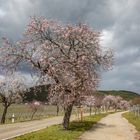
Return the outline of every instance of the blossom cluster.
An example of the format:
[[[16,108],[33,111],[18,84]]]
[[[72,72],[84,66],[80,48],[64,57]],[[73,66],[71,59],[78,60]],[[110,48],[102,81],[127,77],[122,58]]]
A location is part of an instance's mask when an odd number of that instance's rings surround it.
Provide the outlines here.
[[[33,17],[25,29],[24,38],[15,43],[11,42],[7,39],[3,37],[3,45],[0,49],[0,62],[1,66],[7,69],[14,70],[26,62],[37,73],[39,77],[50,77],[52,82],[50,90],[50,97],[58,101],[65,106],[69,104],[73,104],[75,103],[84,96],[89,96],[91,92],[95,91],[100,79],[100,73],[99,73],[101,69],[109,70],[111,68],[113,55],[111,50],[103,51],[102,47],[100,44],[100,33],[91,28],[87,25],[79,23],[75,25],[71,24],[67,24],[65,25],[58,22],[40,17],[39,18]]]
[[[99,109],[103,108],[107,110],[110,109],[116,109],[114,110],[120,109],[125,110],[129,108],[131,104],[130,102],[125,100],[121,97],[120,96],[106,95],[105,97],[101,96],[87,96],[83,97],[84,98],[79,101],[81,101],[80,103],[82,104],[79,104],[85,106],[85,105],[89,107],[93,107]]]

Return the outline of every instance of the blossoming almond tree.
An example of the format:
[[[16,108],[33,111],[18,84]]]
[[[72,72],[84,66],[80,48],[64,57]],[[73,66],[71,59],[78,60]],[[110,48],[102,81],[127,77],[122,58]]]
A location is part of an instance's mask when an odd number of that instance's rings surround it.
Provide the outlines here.
[[[31,120],[33,120],[35,114],[38,110],[42,108],[41,102],[37,101],[33,100],[35,101],[32,101],[29,105],[32,111],[33,112],[31,116]]]
[[[110,108],[110,107],[114,108],[114,105],[115,101],[116,101],[114,96],[112,95],[106,95],[103,100],[103,104],[105,107],[107,112]]]
[[[63,104],[61,104],[59,96],[54,96],[50,94],[48,98],[49,102],[49,104],[57,106],[56,107],[56,114],[58,117],[59,113],[60,107],[61,105],[63,108]]]
[[[90,109],[89,113],[90,111],[90,117],[92,112],[92,107],[95,106],[95,101],[96,103],[95,98],[94,96],[86,96],[85,98],[85,102],[84,100],[83,104],[88,106]]]
[[[94,104],[95,111],[95,115],[97,112],[100,113],[103,103],[102,100],[103,102],[103,96],[96,96],[94,97],[95,99],[95,106]]]
[[[130,102],[129,102],[125,100],[121,100],[121,102],[119,104],[119,108],[123,110],[125,110],[129,109],[130,105]]]
[[[0,86],[0,95],[2,104],[4,108],[3,111],[1,119],[1,122],[2,124],[5,123],[5,120],[8,107],[12,104],[18,102],[22,99],[22,95],[24,92],[26,88],[25,89],[24,78],[16,74],[11,74],[13,75],[7,75],[2,81],[1,79]]]
[[[53,82],[52,83],[50,90],[51,97],[57,96],[59,99],[59,103],[63,104],[64,110],[64,114],[63,125],[64,129],[68,129],[72,109],[75,102],[82,96],[88,95],[91,91],[93,92],[96,88],[98,84],[100,77],[100,69],[108,70],[111,68],[113,55],[111,50],[104,50],[100,44],[100,33],[94,30],[88,26],[84,24],[75,24],[77,25],[69,24],[64,25],[54,21],[45,19],[41,17],[37,18],[33,17],[29,23],[26,29],[23,40],[13,44],[9,42],[5,37],[4,39],[4,44],[1,48],[1,57],[0,62],[8,68],[14,68],[23,62],[25,62],[32,66],[32,68],[36,70],[40,76],[45,76],[51,78]]]
[[[108,95],[106,96],[105,96],[103,100],[103,104],[106,108],[107,110],[111,107],[113,110],[114,108],[116,112],[117,110],[118,109],[124,109],[125,110],[129,108],[130,106],[130,102],[127,101],[122,98],[123,97],[117,96]]]
[[[123,98],[119,96],[114,96],[114,108],[116,112],[118,108],[119,109],[120,104],[123,100]]]

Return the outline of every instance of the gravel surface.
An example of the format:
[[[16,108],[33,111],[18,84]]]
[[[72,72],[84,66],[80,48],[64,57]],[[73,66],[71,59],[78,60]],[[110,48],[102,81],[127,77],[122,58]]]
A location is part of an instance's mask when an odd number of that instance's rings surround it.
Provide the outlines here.
[[[43,129],[48,127],[52,125],[59,124],[61,124],[63,119],[63,116],[57,116],[59,117],[54,117],[46,119],[40,120],[36,120],[32,121],[24,122],[19,123],[11,124],[0,125],[0,140],[5,140],[18,136],[29,133],[35,131]],[[76,115],[72,115],[71,117],[71,121],[77,119],[77,116]],[[84,116],[88,116],[89,114],[90,113],[85,113]]]
[[[125,113],[123,112],[118,112],[120,113],[111,114],[102,119],[95,125],[94,125],[92,129],[84,133],[78,140],[136,140],[135,135],[137,131],[136,130],[134,126],[129,123],[128,122],[127,120],[122,117],[122,113]]]

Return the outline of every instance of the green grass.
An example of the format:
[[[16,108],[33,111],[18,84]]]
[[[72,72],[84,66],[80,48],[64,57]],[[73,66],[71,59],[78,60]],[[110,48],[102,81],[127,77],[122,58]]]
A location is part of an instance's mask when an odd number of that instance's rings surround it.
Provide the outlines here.
[[[100,119],[108,115],[108,113],[104,114],[99,114],[91,116],[84,117],[84,121],[82,122],[74,121],[70,123],[70,127],[69,130],[64,130],[62,129],[62,125],[54,125],[42,130],[35,132],[30,133],[13,139],[11,140],[73,140],[77,138],[85,131],[90,129],[93,125],[93,124],[97,123]]]
[[[140,117],[134,115],[134,113],[130,112],[126,112],[128,113],[124,113],[123,116],[124,117],[132,124],[135,126],[139,133],[140,133]]]

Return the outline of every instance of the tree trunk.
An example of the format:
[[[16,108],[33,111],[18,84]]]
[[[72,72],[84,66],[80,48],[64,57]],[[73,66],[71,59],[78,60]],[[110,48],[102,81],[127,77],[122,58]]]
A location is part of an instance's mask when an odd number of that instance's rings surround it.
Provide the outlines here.
[[[91,117],[92,108],[90,105],[90,115]]]
[[[67,106],[64,110],[65,111],[63,121],[63,129],[68,130],[69,129],[69,125],[71,113],[72,112],[73,104],[71,104]]]
[[[35,114],[37,111],[36,109],[31,116],[31,119],[32,121]]]
[[[95,114],[97,114],[97,108],[95,108]]]
[[[57,105],[57,117],[59,114],[59,105]]]
[[[4,108],[1,120],[1,124],[4,124],[5,122],[7,112],[8,106],[4,106]]]
[[[102,113],[101,112],[100,108],[98,108],[98,114]]]

